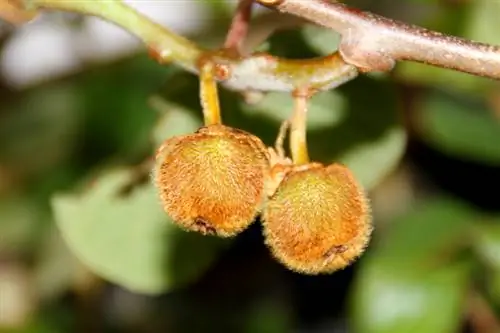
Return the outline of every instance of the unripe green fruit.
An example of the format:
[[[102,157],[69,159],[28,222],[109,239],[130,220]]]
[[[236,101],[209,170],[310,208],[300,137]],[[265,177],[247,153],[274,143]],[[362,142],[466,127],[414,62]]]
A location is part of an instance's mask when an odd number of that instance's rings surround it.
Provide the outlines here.
[[[263,226],[266,242],[276,259],[292,270],[303,273],[310,274],[328,273],[346,267],[363,252],[369,240],[372,228],[371,223],[371,214],[367,200],[362,189],[350,171],[342,165],[334,164],[326,167],[318,163],[313,163],[302,166],[295,166],[286,174],[276,190],[267,203],[263,213]]]
[[[233,236],[250,225],[260,210],[266,198],[265,186],[270,176],[268,151],[259,138],[244,131],[218,124],[204,127],[192,134],[172,138],[165,141],[156,154],[156,165],[154,173],[154,182],[159,191],[161,202],[167,214],[179,225],[188,230],[225,237]]]

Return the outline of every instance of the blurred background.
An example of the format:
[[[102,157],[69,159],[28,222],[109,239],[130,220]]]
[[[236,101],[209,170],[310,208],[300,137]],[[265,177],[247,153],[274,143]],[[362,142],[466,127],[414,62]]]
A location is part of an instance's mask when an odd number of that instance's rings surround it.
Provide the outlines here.
[[[163,213],[150,182],[141,173],[157,146],[167,137],[194,131],[202,124],[196,77],[173,66],[161,66],[148,58],[141,44],[121,29],[95,18],[52,12],[16,27],[0,20],[0,331],[13,333],[106,332],[355,333],[500,333],[500,84],[495,81],[413,63],[401,63],[391,74],[370,74],[358,78],[333,91],[318,94],[311,102],[309,125],[310,156],[316,161],[347,163],[367,189],[372,204],[375,232],[366,253],[349,268],[325,276],[306,276],[289,271],[273,259],[264,244],[259,221],[236,238],[225,240],[179,231]],[[351,5],[439,31],[500,45],[500,2],[492,0],[350,0]],[[222,41],[237,1],[125,1],[153,19],[207,47],[217,47]],[[304,58],[327,54],[336,50],[337,34],[258,7],[249,39],[260,42],[258,49],[289,58]],[[270,93],[255,104],[246,104],[240,94],[220,89],[225,124],[251,131],[271,146],[281,121],[288,117],[292,101],[287,94]]]

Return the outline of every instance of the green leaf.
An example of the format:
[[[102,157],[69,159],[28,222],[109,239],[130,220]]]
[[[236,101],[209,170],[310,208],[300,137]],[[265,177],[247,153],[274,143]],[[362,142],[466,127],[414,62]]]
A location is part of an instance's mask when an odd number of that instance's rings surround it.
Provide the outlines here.
[[[37,239],[41,224],[40,217],[43,213],[40,207],[25,198],[12,195],[11,197],[5,198],[1,198],[0,203],[0,253],[20,253],[27,252],[36,247]]]
[[[493,300],[495,300],[500,307],[500,218],[497,217],[476,223],[474,227],[474,233],[476,237],[474,239],[474,248],[481,260],[486,265],[486,271],[485,278],[490,295]]]
[[[498,15],[500,12],[500,2],[488,0],[475,0],[469,12],[469,19],[467,22],[465,36],[467,38],[485,43],[500,45],[500,35],[496,32],[500,30],[500,22],[498,19]]]
[[[392,266],[397,266],[406,269],[417,265],[426,268],[434,265],[441,260],[446,260],[447,256],[455,254],[454,250],[460,250],[470,234],[471,223],[475,217],[474,211],[468,206],[452,198],[440,197],[431,200],[419,203],[415,208],[392,222],[387,235],[378,245],[375,252],[378,257],[388,262]]]
[[[309,24],[304,27],[301,30],[302,35],[309,45],[317,52],[321,55],[327,55],[336,52],[338,48],[338,44],[340,43],[341,35],[333,30],[321,27],[316,25],[311,25]]]
[[[45,233],[42,243],[36,254],[36,263],[33,272],[33,284],[36,288],[37,298],[44,301],[55,299],[60,296],[71,287],[78,277],[78,273],[85,273],[80,268],[80,264],[72,253],[70,252],[59,231],[53,224],[52,228]]]
[[[190,110],[179,105],[166,101],[159,96],[154,96],[150,99],[153,108],[162,113],[152,133],[152,139],[156,147],[162,144],[162,142],[171,137],[195,132],[199,128],[204,125],[201,112],[193,112]]]
[[[82,99],[77,88],[74,84],[66,82],[33,89],[18,95],[10,104],[6,105],[7,112],[3,114],[0,123],[0,163],[18,173],[25,174],[40,174],[53,168],[69,160],[78,141],[83,121],[81,114]]]
[[[172,66],[160,66],[143,55],[142,55],[113,66],[107,66],[97,71],[90,71],[81,78],[81,87],[86,115],[86,126],[88,130],[85,144],[93,148],[93,154],[98,158],[108,158],[111,154],[123,160],[132,157],[140,156],[149,149],[150,141],[150,133],[157,119],[157,115],[147,104],[147,100],[153,90],[158,88],[173,71]]]
[[[407,276],[410,274],[399,275],[400,272],[392,270],[375,262],[366,264],[358,273],[360,277],[356,284],[354,312],[353,316],[355,332],[372,333],[418,333],[422,332],[431,333],[456,333],[462,321],[463,305],[467,291],[469,270],[467,265],[451,265],[423,273],[424,272],[413,272],[413,277]]]
[[[390,232],[376,244],[370,246],[367,253],[360,263],[351,296],[351,312],[356,332],[371,333],[411,333],[415,332],[438,333],[456,332],[460,324],[471,268],[469,261],[458,256],[467,241],[472,211],[466,206],[451,199],[443,198],[435,198],[424,203],[392,224]]]
[[[173,224],[161,208],[155,188],[149,183],[134,188],[131,193],[122,193],[124,187],[128,186],[133,176],[132,172],[127,170],[118,170],[102,174],[89,190],[80,196],[69,194],[56,196],[53,200],[53,207],[56,221],[68,246],[81,261],[97,274],[113,282],[136,292],[155,294],[183,286],[197,279],[210,265],[227,243],[220,239],[183,231]]]
[[[366,189],[374,188],[378,183],[396,167],[404,152],[406,140],[406,132],[401,128],[395,127],[390,129],[374,142],[361,143],[339,157],[339,161],[348,166],[353,172]]]
[[[449,97],[444,94],[433,93],[427,96],[422,103],[417,120],[418,128],[421,138],[434,147],[448,154],[472,161],[493,165],[500,165],[500,123],[494,117],[492,113],[483,106],[471,105],[465,101]]]
[[[336,91],[325,93],[314,95],[309,104],[308,117],[308,129],[322,129],[331,127],[340,124],[346,116],[348,100],[343,95]],[[257,104],[251,105],[243,105],[243,112],[256,115],[274,120],[280,123],[288,119],[293,108],[293,99],[291,95],[278,92],[269,92]]]

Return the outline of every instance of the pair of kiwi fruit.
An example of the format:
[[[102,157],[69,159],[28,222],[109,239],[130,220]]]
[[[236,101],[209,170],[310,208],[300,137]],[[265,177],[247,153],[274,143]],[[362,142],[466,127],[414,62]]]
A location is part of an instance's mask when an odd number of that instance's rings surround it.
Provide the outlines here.
[[[221,124],[213,124],[202,127],[194,133],[167,139],[157,151],[154,179],[164,211],[181,227],[187,230],[223,237],[235,236],[246,228],[261,214],[265,242],[276,259],[290,269],[305,274],[329,273],[347,266],[361,255],[369,240],[372,228],[369,204],[364,192],[349,169],[340,164],[324,165],[316,162],[296,165],[266,146],[259,138],[250,133]]]

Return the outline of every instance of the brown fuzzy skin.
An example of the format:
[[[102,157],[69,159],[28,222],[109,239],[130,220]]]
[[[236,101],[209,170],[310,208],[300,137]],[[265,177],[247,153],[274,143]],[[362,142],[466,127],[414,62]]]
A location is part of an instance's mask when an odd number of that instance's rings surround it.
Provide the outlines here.
[[[222,125],[211,125],[202,128],[193,134],[176,137],[166,140],[157,152],[154,179],[164,210],[177,224],[187,230],[224,237],[234,236],[250,225],[258,214],[266,198],[265,186],[270,178],[268,153],[266,147],[259,138],[247,132]]]
[[[311,275],[332,272],[346,267],[362,254],[369,241],[372,228],[371,214],[368,202],[363,190],[349,170],[345,166],[334,164],[326,167],[318,163],[312,163],[307,165],[295,166],[286,174],[276,191],[269,200],[263,212],[263,226],[266,242],[276,259],[292,270]]]

